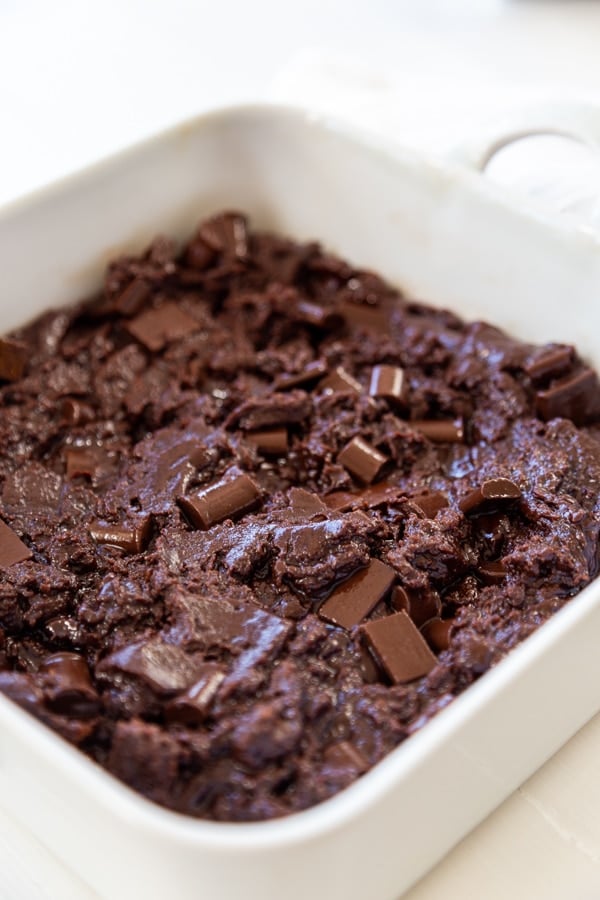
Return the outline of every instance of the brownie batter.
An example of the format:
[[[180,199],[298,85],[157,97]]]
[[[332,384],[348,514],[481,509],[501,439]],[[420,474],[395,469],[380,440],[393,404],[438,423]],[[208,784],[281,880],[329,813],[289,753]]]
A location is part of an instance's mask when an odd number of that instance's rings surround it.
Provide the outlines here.
[[[108,267],[103,292],[89,301],[45,315],[0,343],[0,690],[122,780],[157,803],[193,816],[228,821],[264,820],[307,808],[343,789],[414,732],[588,584],[598,572],[600,390],[597,377],[568,345],[525,345],[484,322],[465,323],[455,315],[408,300],[378,277],[310,245],[250,231],[242,213],[227,212],[202,223],[183,249],[160,237],[140,256],[120,257]]]

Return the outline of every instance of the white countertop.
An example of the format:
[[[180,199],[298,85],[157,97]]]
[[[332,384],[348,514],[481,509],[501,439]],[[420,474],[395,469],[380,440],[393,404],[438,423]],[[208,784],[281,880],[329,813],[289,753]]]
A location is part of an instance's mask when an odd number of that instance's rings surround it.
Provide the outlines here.
[[[375,0],[346,3],[311,0],[293,6],[268,0],[210,3],[199,0],[53,0],[0,0],[0,107],[2,111],[0,204],[198,110],[225,102],[276,95],[299,100],[316,97],[374,128],[386,112],[387,127],[407,143],[444,153],[478,123],[524,99],[573,95],[600,100],[600,5],[584,0]],[[596,900],[600,895],[600,782],[596,772],[600,751],[600,720],[598,716],[407,895],[410,900],[503,900],[510,896],[525,900]],[[0,813],[0,900],[92,900],[96,895],[16,824]],[[321,49],[315,58],[296,55],[311,48]],[[321,70],[326,59],[332,58],[333,74]]]

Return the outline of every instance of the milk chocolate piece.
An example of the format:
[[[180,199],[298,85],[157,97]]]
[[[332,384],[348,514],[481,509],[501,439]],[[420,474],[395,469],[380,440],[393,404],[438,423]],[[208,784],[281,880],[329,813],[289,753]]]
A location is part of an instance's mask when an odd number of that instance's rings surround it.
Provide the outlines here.
[[[506,568],[500,559],[497,561],[491,561],[480,563],[475,573],[480,577],[484,584],[488,585],[499,584],[505,579],[507,572]]]
[[[142,278],[134,278],[125,288],[113,301],[113,305],[116,311],[125,316],[132,316],[137,314],[142,308],[151,295],[152,291],[150,284]]]
[[[134,525],[112,525],[101,523],[94,523],[90,528],[90,536],[95,543],[113,546],[121,549],[128,553],[140,553],[146,548],[149,541],[151,528],[151,518],[147,516]]]
[[[359,774],[364,772],[368,769],[369,765],[367,760],[354,744],[348,741],[342,741],[328,746],[324,749],[323,755],[326,762],[333,766],[353,769]]]
[[[273,385],[274,390],[279,391],[283,391],[295,388],[303,388],[308,387],[326,375],[328,370],[327,365],[323,360],[317,360],[308,364],[301,372],[293,374],[284,374],[280,375],[274,380]]]
[[[361,438],[357,436],[346,445],[338,455],[337,461],[342,465],[359,481],[367,485],[372,483],[377,477],[389,459]]]
[[[44,660],[40,668],[47,705],[55,713],[76,718],[87,718],[95,715],[99,709],[98,695],[92,684],[87,663],[80,654],[65,651],[51,655]]]
[[[198,529],[207,529],[227,519],[237,519],[246,513],[255,509],[260,504],[260,491],[252,479],[247,474],[241,474],[231,478],[226,478],[192,496],[178,497],[178,503],[191,523]]]
[[[24,374],[28,353],[26,346],[15,340],[8,338],[0,338],[0,380],[12,382],[19,380]]]
[[[195,683],[168,703],[165,708],[167,722],[188,725],[194,725],[202,723],[206,718],[220,686],[225,678],[225,673],[219,665],[209,663],[204,666],[199,674]]]
[[[153,352],[159,352],[165,345],[200,329],[200,323],[186,312],[176,302],[168,302],[157,308],[145,311],[127,323],[127,330],[142,344],[149,350]]]
[[[198,231],[198,236],[208,248],[217,253],[222,253],[237,260],[245,260],[248,255],[248,233],[246,216],[236,211],[228,211],[213,217],[202,224]]]
[[[319,383],[319,389],[334,392],[347,392],[359,394],[362,393],[362,385],[341,366],[338,366],[325,378]]]
[[[390,365],[377,365],[372,370],[369,393],[372,397],[381,398],[392,401],[397,401],[401,399],[403,391],[404,373],[402,369],[396,366]]]
[[[431,619],[440,616],[442,609],[441,599],[437,591],[431,588],[419,591],[415,590],[408,590],[401,586],[396,586],[392,592],[391,599],[391,606],[398,611],[405,611],[418,628],[422,626]]]
[[[67,449],[65,453],[66,459],[66,474],[69,479],[82,476],[87,476],[91,478],[95,478],[99,471],[101,466],[101,462],[98,448],[87,447],[71,447]]]
[[[21,540],[18,536],[5,522],[0,519],[0,568],[6,568],[17,563],[22,562],[32,557],[32,551]]]
[[[574,359],[574,351],[572,347],[558,345],[545,348],[541,352],[537,352],[528,360],[524,366],[524,370],[534,382],[540,382],[563,375],[572,367]]]
[[[484,511],[491,506],[508,502],[513,502],[521,498],[522,494],[517,484],[506,478],[491,478],[484,481],[461,500],[459,506],[465,515]]]
[[[596,373],[590,368],[586,367],[557,381],[553,382],[547,389],[538,391],[535,398],[537,412],[545,422],[558,417],[571,419],[576,425],[582,425],[600,415],[600,386]]]
[[[328,512],[328,508],[318,495],[301,488],[292,487],[288,493],[288,498],[290,506],[290,511],[296,516],[303,518],[311,518],[315,516],[325,516]]]
[[[440,618],[432,618],[421,627],[421,632],[429,645],[437,652],[441,652],[449,648],[450,641],[450,631],[454,621],[450,619],[443,620]]]
[[[259,431],[247,432],[245,436],[248,441],[254,445],[259,452],[267,456],[283,456],[287,453],[288,447],[288,433],[286,428],[282,427],[269,428]]]
[[[337,587],[320,608],[319,614],[324,620],[349,630],[362,621],[388,593],[394,582],[396,575],[394,570],[377,559],[371,559],[367,567],[357,572]]]
[[[464,439],[464,428],[463,424],[460,420],[444,419],[436,420],[433,419],[429,420],[413,420],[408,423],[410,427],[420,432],[431,441],[435,443],[462,443]]]
[[[142,640],[123,646],[103,659],[97,666],[97,672],[102,675],[115,670],[135,676],[143,681],[155,692],[160,695],[169,696],[186,689],[196,682],[204,670],[203,662],[188,654],[177,645],[165,642],[160,636],[146,640]]]
[[[402,611],[361,626],[361,633],[379,665],[394,684],[408,683],[429,673],[436,663],[436,658],[429,648],[419,631],[406,612]]]
[[[449,502],[447,496],[440,492],[427,492],[415,495],[408,498],[407,504],[410,508],[414,508],[420,512],[425,518],[434,518],[440,510],[449,506]]]

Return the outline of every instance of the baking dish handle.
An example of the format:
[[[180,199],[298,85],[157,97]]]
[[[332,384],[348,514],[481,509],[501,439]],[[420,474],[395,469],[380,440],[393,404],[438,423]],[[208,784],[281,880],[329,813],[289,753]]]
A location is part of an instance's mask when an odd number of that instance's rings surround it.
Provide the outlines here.
[[[523,108],[510,114],[502,121],[488,128],[478,135],[461,143],[450,151],[448,158],[467,167],[483,172],[494,155],[509,144],[530,137],[548,135],[567,137],[585,145],[600,154],[600,107],[592,104],[564,102],[565,103],[543,103]]]

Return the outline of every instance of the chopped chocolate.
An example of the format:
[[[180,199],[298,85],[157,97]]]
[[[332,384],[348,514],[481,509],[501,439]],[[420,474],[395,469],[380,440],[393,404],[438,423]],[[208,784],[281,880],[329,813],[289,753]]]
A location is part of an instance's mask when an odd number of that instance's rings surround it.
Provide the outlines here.
[[[441,652],[448,649],[450,642],[450,631],[453,624],[453,620],[443,620],[440,618],[432,618],[423,625],[420,632],[434,651]]]
[[[462,443],[464,440],[464,427],[462,421],[458,420],[443,419],[437,420],[432,419],[430,420],[414,420],[409,423],[411,427],[418,431],[434,443]]]
[[[151,522],[150,517],[146,516],[139,523],[130,526],[120,525],[110,525],[97,522],[90,527],[90,536],[95,543],[113,546],[121,549],[128,553],[141,553],[146,547],[150,539]]]
[[[600,413],[600,385],[596,373],[590,368],[583,368],[553,383],[547,388],[536,393],[536,408],[539,415],[545,422],[558,417],[571,419],[576,425],[582,425],[597,418]]]
[[[441,509],[447,508],[449,504],[448,497],[440,492],[426,492],[420,494],[414,495],[408,498],[407,505],[411,510],[415,509],[427,518],[434,518]]]
[[[537,351],[524,363],[524,370],[535,383],[542,382],[563,375],[571,369],[575,357],[574,347],[555,345]]]
[[[521,498],[522,494],[518,485],[508,478],[489,478],[484,481],[461,500],[459,505],[465,515],[475,514],[504,503],[511,503]]]
[[[73,398],[65,398],[62,402],[60,408],[60,423],[67,426],[75,426],[92,421],[94,417],[94,411],[90,406]]]
[[[315,303],[308,301],[301,301],[296,304],[295,311],[295,316],[299,321],[323,330],[330,331],[340,326],[343,322],[343,318],[339,311],[329,308],[323,307]]]
[[[323,360],[317,360],[310,363],[300,372],[293,374],[286,374],[278,376],[273,383],[273,387],[275,391],[283,391],[295,388],[303,388],[311,386],[326,375],[328,370],[327,365]]]
[[[221,213],[206,221],[198,230],[198,237],[210,250],[238,260],[245,260],[248,255],[248,233],[246,216],[234,211]],[[195,256],[194,263],[200,261]],[[196,267],[205,268],[206,264]]]
[[[227,519],[236,519],[257,508],[260,502],[260,490],[251,478],[244,473],[222,480],[201,491],[194,495],[178,497],[178,503],[191,523],[197,528],[207,529]]]
[[[26,346],[18,341],[7,338],[0,338],[0,380],[12,382],[19,380],[23,375],[27,361],[28,355]]]
[[[70,479],[82,476],[87,476],[93,479],[97,476],[101,466],[100,454],[97,448],[84,446],[80,447],[70,447],[65,451],[66,463],[66,475]]]
[[[377,559],[371,559],[368,566],[353,575],[337,587],[321,607],[318,614],[327,621],[346,629],[350,629],[361,622],[389,592],[394,582],[396,575],[394,570]]]
[[[246,401],[233,411],[225,421],[225,426],[229,428],[237,427],[243,430],[250,431],[301,423],[305,421],[311,413],[312,405],[310,398],[304,391],[294,390],[288,393],[277,392],[264,397],[253,398]]]
[[[436,663],[436,659],[418,630],[409,617],[406,612],[402,611],[361,626],[362,634],[375,659],[393,684],[409,683],[429,673]]]
[[[367,760],[354,744],[348,741],[340,741],[325,748],[323,755],[326,762],[332,765],[351,768],[358,774],[362,773],[367,770],[369,766]]]
[[[372,397],[381,398],[392,401],[399,401],[402,397],[403,391],[404,373],[402,369],[396,366],[386,365],[377,365],[372,370],[369,393]]]
[[[338,366],[332,371],[319,383],[319,389],[332,392],[348,392],[358,394],[362,394],[362,385],[342,367]]]
[[[248,441],[254,445],[259,452],[267,456],[283,456],[287,453],[288,447],[288,433],[286,428],[282,427],[273,428],[247,432],[245,436]]]
[[[114,307],[117,312],[124,316],[133,316],[140,312],[140,311],[152,294],[152,289],[149,283],[141,278],[135,278],[114,298],[113,303]]]
[[[167,344],[184,337],[200,328],[200,323],[173,302],[168,302],[157,308],[148,310],[138,315],[127,323],[127,330],[142,344],[150,351],[158,352]]]
[[[418,591],[414,589],[408,590],[399,585],[394,588],[391,597],[391,606],[398,612],[405,611],[410,617],[417,627],[422,627],[427,621],[440,615],[442,610],[442,603],[438,592],[430,588]]]
[[[0,519],[0,568],[6,568],[31,558],[33,554],[31,550],[5,522]]]
[[[485,585],[500,584],[505,579],[507,572],[505,565],[501,560],[496,561],[489,561],[480,563],[476,571],[478,576],[479,576]]]
[[[165,709],[167,721],[191,726],[200,724],[206,719],[219,688],[225,678],[225,673],[219,665],[213,663],[209,663],[204,665],[198,674],[195,683],[168,703]]]
[[[369,485],[375,480],[388,460],[386,456],[382,454],[360,437],[358,436],[352,439],[341,451],[338,455],[338,462],[346,468],[359,482]]]
[[[48,707],[55,713],[76,718],[87,718],[96,714],[99,709],[98,696],[92,684],[87,663],[81,655],[71,652],[60,652],[47,657],[40,666],[43,688]]]

